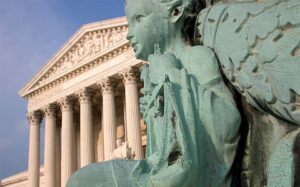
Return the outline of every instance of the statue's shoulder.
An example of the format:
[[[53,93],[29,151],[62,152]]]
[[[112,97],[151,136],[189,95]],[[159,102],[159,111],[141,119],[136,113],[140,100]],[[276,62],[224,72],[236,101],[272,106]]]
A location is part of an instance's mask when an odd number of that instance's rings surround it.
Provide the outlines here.
[[[204,84],[215,77],[216,77],[220,76],[218,63],[216,57],[214,53],[210,48],[203,46],[198,45],[200,46],[194,46],[189,49],[186,55],[187,55],[188,62],[184,63],[189,73],[193,75],[197,78],[200,83]]]
[[[206,56],[210,56],[214,55],[213,51],[208,47],[201,45],[194,45],[196,46],[192,46],[189,48],[189,52],[187,53],[197,56],[201,56],[205,55]]]

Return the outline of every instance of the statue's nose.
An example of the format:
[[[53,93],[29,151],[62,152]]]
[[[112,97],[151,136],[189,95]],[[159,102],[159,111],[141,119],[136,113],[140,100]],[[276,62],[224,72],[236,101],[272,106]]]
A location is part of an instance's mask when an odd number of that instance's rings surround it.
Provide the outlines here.
[[[127,35],[126,36],[127,40],[131,41],[132,37],[133,39],[133,34],[129,28]]]

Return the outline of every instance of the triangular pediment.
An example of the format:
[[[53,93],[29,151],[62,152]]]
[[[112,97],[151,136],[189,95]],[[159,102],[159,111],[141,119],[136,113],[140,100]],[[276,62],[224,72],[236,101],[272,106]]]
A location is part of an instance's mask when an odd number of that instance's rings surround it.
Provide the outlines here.
[[[25,97],[36,90],[39,89],[53,81],[59,81],[60,78],[82,66],[87,63],[93,60],[114,50],[127,44],[126,36],[128,28],[126,16],[119,18],[113,19],[87,24],[82,26],[63,46],[48,62],[20,91],[19,94],[23,97]]]

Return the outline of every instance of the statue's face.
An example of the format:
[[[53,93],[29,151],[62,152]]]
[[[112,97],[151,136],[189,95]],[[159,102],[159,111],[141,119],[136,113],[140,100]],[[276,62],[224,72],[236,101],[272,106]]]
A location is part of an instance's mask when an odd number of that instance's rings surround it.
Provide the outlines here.
[[[160,14],[157,14],[158,11],[152,11],[156,8],[160,8],[149,0],[127,0],[127,4],[125,8],[126,14],[128,19],[129,29],[127,36],[127,39],[130,40],[131,44],[134,49],[137,59],[148,60],[149,55],[154,53],[154,44],[161,44],[166,39],[165,34],[163,34],[167,32],[167,26],[165,25],[167,21],[166,19],[162,19]]]

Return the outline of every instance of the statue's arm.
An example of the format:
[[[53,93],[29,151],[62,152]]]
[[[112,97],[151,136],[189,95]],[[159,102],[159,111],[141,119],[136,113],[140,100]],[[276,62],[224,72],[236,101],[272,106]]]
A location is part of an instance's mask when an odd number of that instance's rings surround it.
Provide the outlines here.
[[[217,60],[213,52],[208,48],[200,46],[202,47],[196,47],[192,50],[197,50],[193,58],[194,59],[198,59],[198,61],[191,61],[190,68],[192,74],[197,79],[198,85],[197,84],[198,92],[197,96],[198,102],[198,107],[200,119],[213,145],[216,149],[217,153],[229,167],[231,165],[235,154],[236,145],[239,137],[239,129],[241,118],[232,95],[222,79]],[[195,58],[198,54],[199,58]]]

